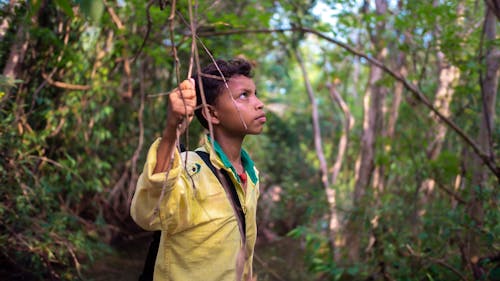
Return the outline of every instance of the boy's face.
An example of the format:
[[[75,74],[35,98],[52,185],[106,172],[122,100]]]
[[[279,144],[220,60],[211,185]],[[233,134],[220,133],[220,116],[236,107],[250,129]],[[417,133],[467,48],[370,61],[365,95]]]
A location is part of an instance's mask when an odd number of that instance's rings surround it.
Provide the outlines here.
[[[266,121],[265,113],[263,110],[264,105],[256,95],[256,86],[252,79],[242,75],[238,75],[230,78],[227,82],[229,90],[224,87],[221,94],[217,99],[214,106],[216,119],[215,126],[229,134],[233,135],[244,136],[248,134],[259,134],[263,131],[263,126]]]

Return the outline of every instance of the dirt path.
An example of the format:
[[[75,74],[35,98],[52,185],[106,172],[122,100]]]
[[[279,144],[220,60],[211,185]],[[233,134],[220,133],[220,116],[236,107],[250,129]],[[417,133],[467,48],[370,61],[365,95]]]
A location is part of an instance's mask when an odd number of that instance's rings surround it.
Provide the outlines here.
[[[96,261],[91,268],[84,273],[85,281],[137,281],[142,271],[150,239],[149,237],[142,237],[142,238],[120,243],[113,247],[113,253],[103,257]]]
[[[275,242],[265,244],[261,243],[257,244],[254,261],[254,272],[257,276],[259,281],[295,281],[314,280],[311,276],[307,276],[303,262],[303,252],[300,248],[299,241],[284,237]],[[86,281],[137,281],[142,271],[150,240],[149,236],[116,245],[113,253],[98,260],[94,264],[84,275]]]

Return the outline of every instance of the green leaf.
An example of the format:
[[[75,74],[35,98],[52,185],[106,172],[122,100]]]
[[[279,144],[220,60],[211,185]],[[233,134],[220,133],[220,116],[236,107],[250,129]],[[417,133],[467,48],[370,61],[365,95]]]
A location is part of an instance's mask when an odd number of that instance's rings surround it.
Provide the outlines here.
[[[445,180],[450,180],[459,173],[460,165],[460,160],[456,154],[452,152],[448,151],[442,151],[440,155],[435,160],[430,163],[433,169]]]
[[[352,266],[354,267],[350,267],[347,269],[347,273],[354,276],[359,272],[359,268],[356,266]]]
[[[498,266],[494,268],[490,271],[489,275],[489,279],[493,281],[500,281],[500,267]]]
[[[70,17],[74,17],[74,15],[71,4],[68,0],[55,0],[55,4],[60,8]]]
[[[101,19],[104,9],[104,5],[102,0],[79,0],[78,2],[80,6],[80,8],[85,17],[93,23],[99,23]]]

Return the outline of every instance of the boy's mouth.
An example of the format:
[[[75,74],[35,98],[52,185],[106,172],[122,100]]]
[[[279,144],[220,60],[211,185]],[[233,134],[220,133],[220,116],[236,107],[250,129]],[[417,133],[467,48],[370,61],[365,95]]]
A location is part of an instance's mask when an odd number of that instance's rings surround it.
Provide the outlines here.
[[[265,115],[266,114],[261,114],[263,115],[260,115],[256,118],[254,119],[257,120],[259,122],[264,123],[268,120],[267,119]]]

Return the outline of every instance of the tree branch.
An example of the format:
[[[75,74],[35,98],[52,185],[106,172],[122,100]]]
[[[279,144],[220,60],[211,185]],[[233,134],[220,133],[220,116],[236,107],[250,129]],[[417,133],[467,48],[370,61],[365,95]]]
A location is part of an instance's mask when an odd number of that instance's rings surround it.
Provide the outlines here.
[[[490,169],[500,182],[500,169],[495,162],[495,160],[490,158],[479,146],[479,145],[451,120],[445,116],[437,109],[433,105],[421,91],[413,84],[400,74],[376,59],[346,44],[328,36],[318,31],[309,28],[301,27],[293,27],[295,28],[275,29],[260,29],[238,30],[231,30],[216,32],[202,32],[198,33],[198,37],[223,36],[246,33],[274,33],[297,32],[308,33],[313,34],[346,50],[355,55],[366,59],[369,63],[378,67],[398,81],[402,83],[407,90],[411,92],[414,96],[430,110],[435,113],[437,117],[455,131],[473,150],[481,159],[486,166]]]
[[[70,90],[77,90],[84,91],[92,89],[90,85],[80,85],[65,83],[66,82],[55,81],[48,75],[47,74],[42,72],[42,76],[48,84],[59,88]]]
[[[124,28],[124,26],[122,22],[118,16],[115,12],[113,8],[106,2],[108,1],[104,1],[104,4],[113,21],[119,30],[125,29]]]
[[[332,168],[331,184],[334,185],[340,172],[344,156],[346,153],[348,145],[350,131],[354,123],[354,119],[351,114],[348,106],[338,92],[334,83],[327,82],[326,86],[329,90],[330,96],[332,99],[339,107],[342,111],[344,115],[344,125],[343,132],[340,138],[338,146],[338,151],[336,160]]]

